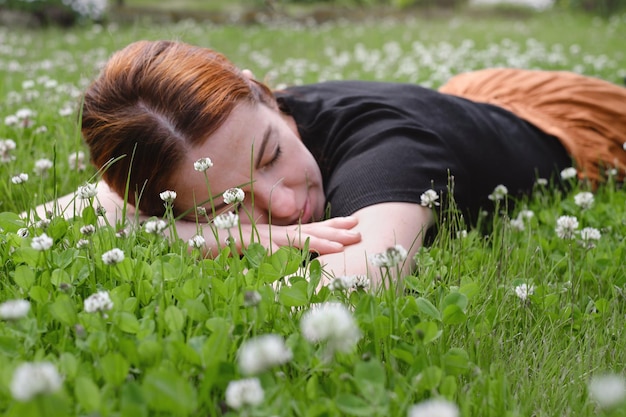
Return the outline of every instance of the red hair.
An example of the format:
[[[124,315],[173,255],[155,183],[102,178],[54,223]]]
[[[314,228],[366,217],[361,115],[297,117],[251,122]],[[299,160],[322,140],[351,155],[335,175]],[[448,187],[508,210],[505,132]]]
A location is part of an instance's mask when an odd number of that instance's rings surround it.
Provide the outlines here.
[[[106,167],[102,177],[119,196],[124,196],[127,183],[130,179],[128,201],[149,215],[161,215],[165,209],[158,193],[171,188],[172,173],[178,168],[183,157],[190,148],[201,144],[222,125],[235,106],[243,102],[262,103],[275,108],[276,101],[271,91],[264,85],[249,79],[223,55],[210,49],[172,41],[138,41],[113,54],[100,74],[85,92],[82,115],[82,134],[90,149],[92,163],[98,168]],[[120,157],[115,163],[109,162]]]

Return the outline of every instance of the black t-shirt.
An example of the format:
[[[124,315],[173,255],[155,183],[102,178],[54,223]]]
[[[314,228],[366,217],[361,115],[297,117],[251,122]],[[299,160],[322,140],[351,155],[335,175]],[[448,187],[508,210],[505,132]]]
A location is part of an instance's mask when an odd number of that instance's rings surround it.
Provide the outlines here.
[[[489,208],[491,204],[487,197],[499,183],[505,185],[511,194],[529,192],[538,177],[548,178],[563,168],[571,165],[571,160],[557,139],[548,135],[504,109],[492,105],[474,102],[411,84],[352,81],[335,81],[287,88],[276,93],[280,106],[295,118],[302,139],[321,167],[327,201],[332,217],[348,215],[364,207],[383,202],[410,202],[419,204],[421,194],[431,188],[444,194],[442,202],[445,207],[447,191],[452,188],[455,203],[467,215],[474,216],[480,208]]]

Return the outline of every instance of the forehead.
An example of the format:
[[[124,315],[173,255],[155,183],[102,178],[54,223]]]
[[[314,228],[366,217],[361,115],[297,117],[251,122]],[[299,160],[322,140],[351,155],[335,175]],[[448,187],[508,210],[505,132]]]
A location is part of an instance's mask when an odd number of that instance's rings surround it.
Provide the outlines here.
[[[221,126],[204,140],[201,144],[188,149],[184,159],[176,173],[173,185],[179,196],[177,200],[190,204],[199,203],[208,198],[207,179],[212,193],[216,195],[231,187],[240,186],[249,182],[251,174],[261,143],[263,136],[269,125],[268,116],[262,108],[266,106],[244,103],[237,105]],[[212,160],[213,166],[204,173],[194,170],[194,163],[199,159],[208,157]]]

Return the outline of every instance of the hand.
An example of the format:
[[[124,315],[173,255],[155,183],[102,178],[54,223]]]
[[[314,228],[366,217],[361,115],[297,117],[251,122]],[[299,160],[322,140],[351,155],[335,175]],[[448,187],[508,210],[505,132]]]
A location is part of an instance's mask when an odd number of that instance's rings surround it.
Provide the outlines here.
[[[294,246],[299,248],[303,247],[307,239],[309,239],[309,249],[321,255],[340,252],[344,250],[344,247],[361,242],[361,236],[359,232],[353,229],[357,226],[358,222],[357,217],[339,217],[323,221],[303,224],[299,225],[279,226],[261,224],[254,226],[262,244],[269,246],[274,250],[281,246]]]

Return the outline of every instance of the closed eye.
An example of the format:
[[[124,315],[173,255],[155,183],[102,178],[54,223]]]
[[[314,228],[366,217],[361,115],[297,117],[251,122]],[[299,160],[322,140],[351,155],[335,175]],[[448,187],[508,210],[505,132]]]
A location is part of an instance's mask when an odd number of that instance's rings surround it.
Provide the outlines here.
[[[279,144],[276,148],[276,149],[272,158],[269,162],[265,164],[265,168],[270,168],[276,164],[280,158],[282,154],[282,150]]]

